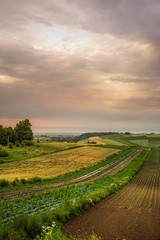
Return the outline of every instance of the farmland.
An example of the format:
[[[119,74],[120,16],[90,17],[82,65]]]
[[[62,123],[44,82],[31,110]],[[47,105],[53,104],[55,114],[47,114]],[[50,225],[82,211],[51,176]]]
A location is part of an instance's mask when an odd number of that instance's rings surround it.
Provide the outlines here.
[[[46,177],[55,177],[59,175],[63,175],[69,172],[73,172],[97,163],[103,160],[114,153],[118,153],[120,151],[115,149],[97,148],[87,147],[71,149],[63,151],[56,153],[49,154],[36,158],[29,159],[17,162],[9,163],[0,166],[1,176],[0,174],[0,179],[4,179],[12,181],[16,178],[22,178],[26,179],[37,176],[42,178]]]
[[[0,231],[0,239],[17,239],[33,239],[40,234],[42,225],[47,226],[45,232],[50,230],[52,233],[52,239],[61,240],[71,239],[65,236],[72,235],[84,239],[93,234],[93,236],[98,235],[104,239],[111,239],[122,238],[122,235],[112,235],[110,222],[108,222],[110,236],[105,238],[102,232],[97,232],[95,226],[93,229],[93,219],[95,219],[95,224],[97,224],[98,217],[93,216],[90,220],[92,225],[88,224],[88,229],[84,229],[82,225],[76,220],[79,225],[76,226],[74,218],[65,224],[61,232],[62,223],[67,219],[75,215],[79,215],[83,210],[106,198],[100,203],[105,210],[104,201],[107,206],[107,216],[109,217],[110,209],[119,212],[119,209],[131,209],[143,208],[157,211],[159,208],[159,190],[159,171],[160,152],[158,147],[150,149],[144,148],[137,144],[131,143],[133,137],[127,138],[118,134],[109,137],[107,136],[89,138],[91,142],[97,140],[97,144],[79,143],[44,143],[38,147],[33,145],[32,152],[39,148],[39,155],[30,157],[26,154],[27,158],[17,160],[15,157],[5,162],[0,165],[2,177],[5,181],[1,180],[0,199],[0,220],[1,224]],[[101,216],[100,223],[105,223],[103,214],[96,204],[97,211],[96,216]],[[82,222],[86,223],[91,209],[95,208],[93,207],[85,212],[85,218]],[[82,235],[77,234],[77,230],[81,228]],[[11,151],[12,153],[19,150],[14,147]],[[27,152],[27,148],[18,149]],[[103,140],[104,145],[100,141],[98,145],[98,140]],[[110,195],[120,190],[117,194]],[[134,139],[138,141],[144,139]],[[130,239],[128,235],[125,239]],[[86,236],[82,233],[87,232]],[[116,226],[114,225],[115,231],[116,233]],[[131,229],[135,231],[136,227]],[[116,221],[119,219],[115,216]]]
[[[81,217],[78,217],[66,223],[64,231],[67,235],[80,236],[80,232],[91,234],[91,229],[94,229],[95,233],[100,236],[104,239],[123,239],[121,238],[130,239],[159,239],[160,235],[159,223],[160,215],[159,211],[160,209],[160,154],[159,149],[152,149],[147,158],[143,166],[134,179],[126,186],[117,193],[111,196],[107,199],[103,201],[96,206],[89,210],[88,214],[84,213]],[[102,224],[100,219],[104,219]],[[109,212],[106,216],[105,211]],[[79,232],[77,231],[77,227],[79,228]],[[87,221],[87,225],[85,224]]]

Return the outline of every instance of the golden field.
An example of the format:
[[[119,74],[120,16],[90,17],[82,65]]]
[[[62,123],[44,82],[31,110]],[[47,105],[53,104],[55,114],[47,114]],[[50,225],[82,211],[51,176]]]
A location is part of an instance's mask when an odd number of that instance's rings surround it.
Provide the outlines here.
[[[23,178],[28,179],[26,178],[31,178],[36,176],[44,178],[49,178],[54,177],[78,170],[95,164],[103,160],[114,153],[117,153],[121,150],[106,148],[102,148],[85,146],[78,148],[66,150],[59,152],[31,159],[23,160],[19,162],[13,162],[0,165],[0,180],[3,179],[10,181],[14,180],[16,178],[20,179]]]
[[[103,137],[102,138],[98,136],[94,136],[96,137],[89,137],[88,139],[84,139],[78,142],[80,144],[86,144],[89,142],[87,141],[91,142],[93,141],[97,143],[95,144],[106,145],[114,145],[119,146],[126,145],[122,143],[114,140]]]

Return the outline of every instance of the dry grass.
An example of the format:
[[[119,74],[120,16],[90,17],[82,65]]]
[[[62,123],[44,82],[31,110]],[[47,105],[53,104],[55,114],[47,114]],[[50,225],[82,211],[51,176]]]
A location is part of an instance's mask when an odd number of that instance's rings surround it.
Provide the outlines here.
[[[106,145],[114,145],[119,146],[126,145],[122,143],[114,140],[103,137],[102,138],[98,136],[94,136],[96,137],[90,137],[87,139],[82,140],[77,143],[82,144],[86,144],[89,142],[87,141],[91,142],[93,141],[97,143],[95,144]]]
[[[110,149],[85,146],[85,147],[61,151],[61,152],[50,154],[40,157],[35,158],[12,163],[8,163],[0,165],[0,179],[5,179],[11,181],[17,178],[25,178],[25,179],[37,176],[44,178],[54,177],[65,174],[69,172],[73,172],[82,168],[90,166],[95,164],[103,160],[114,153],[116,153],[120,151],[115,149]]]

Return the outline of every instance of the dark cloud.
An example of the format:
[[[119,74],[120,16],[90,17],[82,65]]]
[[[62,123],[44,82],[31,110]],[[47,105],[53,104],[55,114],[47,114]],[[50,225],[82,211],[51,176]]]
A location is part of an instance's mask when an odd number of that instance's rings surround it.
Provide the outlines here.
[[[152,124],[158,132],[159,125],[160,107],[160,34],[159,30],[160,14],[160,1],[138,0],[133,1],[123,0],[86,0],[41,1],[7,0],[1,1],[0,16],[0,89],[0,119],[6,119],[29,118],[50,121],[49,126],[63,125],[82,127],[89,126],[95,129],[98,124],[100,129],[108,128],[109,130],[117,128],[122,130],[126,127],[135,130],[153,129]]]

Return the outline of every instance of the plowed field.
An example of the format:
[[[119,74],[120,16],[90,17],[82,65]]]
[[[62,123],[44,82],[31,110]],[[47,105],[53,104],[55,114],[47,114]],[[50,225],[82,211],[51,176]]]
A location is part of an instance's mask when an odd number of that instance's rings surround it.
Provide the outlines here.
[[[64,225],[64,233],[70,236],[82,237],[90,235],[94,232],[96,235],[101,236],[102,240],[118,240],[122,239],[131,240],[160,240],[160,162],[145,162],[145,163],[137,175],[132,182],[122,189],[116,194],[113,195],[92,207],[87,211],[80,216],[72,219]]]

